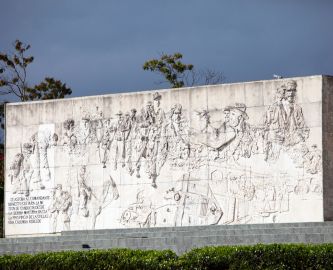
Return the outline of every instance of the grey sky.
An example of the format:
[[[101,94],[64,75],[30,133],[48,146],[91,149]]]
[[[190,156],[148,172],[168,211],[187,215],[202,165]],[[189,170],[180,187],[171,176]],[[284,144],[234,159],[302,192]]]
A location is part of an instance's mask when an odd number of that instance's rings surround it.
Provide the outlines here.
[[[142,70],[142,64],[147,60],[158,56],[160,52],[172,53],[178,51],[184,54],[184,62],[193,64],[198,68],[213,68],[224,73],[227,82],[247,81],[273,78],[272,74],[280,74],[286,77],[321,74],[333,74],[333,1],[329,0],[232,0],[170,0],[166,1],[148,0],[89,1],[75,0],[19,0],[0,0],[0,50],[8,50],[15,38],[32,45],[30,52],[36,58],[29,70],[30,84],[37,83],[48,75],[66,82],[73,90],[73,96],[91,95],[108,93],[164,88],[168,85],[155,85],[159,79],[157,75]]]

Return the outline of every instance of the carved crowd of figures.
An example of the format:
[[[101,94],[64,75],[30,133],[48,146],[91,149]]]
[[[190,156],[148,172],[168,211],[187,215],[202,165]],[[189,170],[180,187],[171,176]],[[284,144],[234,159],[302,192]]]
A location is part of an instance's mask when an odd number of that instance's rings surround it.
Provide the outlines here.
[[[48,130],[43,130],[32,135],[29,141],[25,143],[21,146],[21,153],[17,153],[10,167],[9,178],[14,187],[13,193],[24,194],[28,196],[33,189],[45,189],[45,182],[51,181],[50,167],[49,169],[48,152],[49,148],[57,145],[58,139],[58,135],[47,131]]]
[[[246,105],[237,103],[233,106],[224,107],[224,121],[222,125],[218,127],[214,127],[210,122],[209,112],[205,113],[209,115],[205,117],[207,124],[204,131],[212,134],[207,142],[207,147],[216,152],[215,158],[227,160],[231,159],[236,160],[241,157],[249,158],[253,155],[260,154],[264,154],[264,160],[268,162],[275,162],[279,159],[281,151],[286,152],[293,161],[296,167],[304,167],[308,173],[315,174],[320,171],[321,153],[317,150],[317,145],[307,146],[306,141],[309,136],[309,129],[306,125],[301,107],[295,102],[296,96],[297,85],[295,81],[290,81],[285,84],[281,85],[276,91],[274,103],[265,112],[262,126],[251,126],[248,122],[249,118],[246,112]]]
[[[223,117],[218,121],[212,122],[213,110],[204,110],[196,112],[202,127],[198,129],[191,127],[189,119],[185,117],[182,104],[175,104],[167,112],[161,107],[162,97],[158,92],[153,93],[152,100],[143,105],[141,109],[133,108],[127,112],[120,111],[110,118],[105,118],[102,111],[97,107],[94,114],[85,113],[81,119],[66,119],[62,125],[62,131],[57,134],[46,129],[37,132],[21,146],[21,152],[16,154],[10,167],[9,175],[14,194],[23,194],[27,197],[34,189],[45,189],[45,183],[51,179],[48,153],[53,146],[61,145],[68,155],[70,163],[87,155],[89,148],[95,148],[101,168],[114,172],[120,169],[137,178],[149,178],[153,187],[158,188],[158,179],[165,164],[171,168],[183,168],[187,171],[194,171],[209,162],[228,163],[242,159],[248,159],[255,155],[261,155],[266,163],[275,163],[280,157],[281,153],[287,153],[297,168],[303,168],[310,176],[319,173],[321,169],[321,151],[316,145],[308,146],[307,141],[310,130],[306,124],[301,107],[296,102],[297,85],[295,81],[289,81],[276,89],[274,102],[264,111],[262,125],[251,125],[245,104],[237,103],[223,108]],[[97,190],[89,185],[87,164],[82,161],[76,176],[76,181],[71,183],[71,188],[76,187],[76,191],[63,190],[62,185],[56,184],[50,211],[53,221],[53,230],[56,231],[58,216],[62,217],[64,228],[70,229],[70,210],[76,202],[78,211],[84,217],[92,217],[94,226],[97,218],[104,206],[108,193],[112,193],[112,199],[116,200],[119,196],[115,182],[110,175],[110,181],[103,182],[103,190]],[[150,203],[144,203],[143,196],[139,191],[137,201],[126,209],[121,218],[121,223],[128,224],[132,219],[140,227],[155,223],[154,208]],[[201,212],[205,212],[204,219],[216,224],[220,220],[223,213],[213,194],[208,195],[198,198],[184,190],[180,190],[174,194],[187,196],[187,202],[174,199],[174,207],[178,208],[183,204],[182,215],[176,212],[176,216],[184,216],[185,206],[193,196],[193,202],[199,199],[203,202]],[[229,179],[230,187],[226,191],[231,197],[234,215],[229,222],[234,222],[238,215],[236,209],[244,198],[251,199],[255,196],[251,186],[242,189],[243,199],[239,200],[240,186],[236,179]],[[265,211],[271,207],[269,199],[263,201]],[[186,224],[175,217],[175,225]]]
[[[94,119],[87,117],[76,123],[73,119],[69,119],[64,122],[63,145],[67,145],[69,153],[82,153],[85,146],[89,144],[96,144],[99,154],[100,162],[105,169],[109,164],[114,172],[120,167],[125,168],[127,172],[131,175],[135,174],[137,178],[141,177],[143,166],[145,169],[145,174],[151,179],[153,187],[157,187],[156,180],[170,152],[175,153],[179,147],[188,147],[188,143],[182,138],[183,127],[182,106],[178,103],[172,108],[169,120],[160,105],[161,96],[158,92],[153,95],[153,101],[149,101],[139,114],[135,107],[129,112],[124,113],[120,111],[116,113],[115,118],[104,119],[102,115]]]

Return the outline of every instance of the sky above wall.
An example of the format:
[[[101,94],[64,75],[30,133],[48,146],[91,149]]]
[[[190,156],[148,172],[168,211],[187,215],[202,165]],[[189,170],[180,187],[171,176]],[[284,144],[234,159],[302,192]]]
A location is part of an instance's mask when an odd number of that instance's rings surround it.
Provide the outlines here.
[[[276,74],[286,77],[326,74],[333,75],[333,1],[329,0],[232,0],[170,0],[166,1],[146,0],[101,0],[95,1],[69,0],[28,0],[0,0],[0,50],[8,52],[13,42],[18,39],[31,45],[30,54],[34,56],[35,60],[28,69],[29,83],[34,84],[39,83],[47,75],[67,83],[73,90],[72,96],[79,96],[167,88],[168,84],[158,84],[160,76],[143,70],[142,65],[146,60],[158,57],[161,52],[167,53],[182,52],[184,63],[190,63],[200,69],[210,68],[224,73],[227,82],[235,82],[270,79]]]

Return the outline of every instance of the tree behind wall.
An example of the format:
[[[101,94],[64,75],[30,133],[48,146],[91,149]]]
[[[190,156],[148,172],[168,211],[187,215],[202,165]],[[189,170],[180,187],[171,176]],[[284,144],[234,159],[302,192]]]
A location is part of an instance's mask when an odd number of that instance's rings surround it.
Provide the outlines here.
[[[179,52],[172,54],[168,54],[162,53],[159,59],[152,59],[145,62],[143,66],[143,70],[151,71],[157,73],[163,77],[165,82],[169,83],[172,88],[178,88],[186,86],[205,85],[222,83],[224,80],[223,74],[212,69],[197,70],[192,64],[186,64],[182,62],[183,55]]]
[[[0,53],[0,96],[10,97],[23,102],[26,101],[40,100],[64,98],[72,93],[72,90],[59,80],[57,80],[51,77],[47,77],[40,83],[32,87],[28,85],[27,76],[27,68],[34,60],[34,56],[26,56],[26,52],[30,49],[30,45],[24,43],[18,40],[16,40],[13,45],[14,49],[13,53]],[[4,144],[0,142],[0,207],[1,221],[3,216],[3,206],[4,180],[5,177],[4,172]],[[0,120],[2,129],[4,129],[4,107],[6,102],[2,101],[0,105]],[[1,231],[1,235],[3,235],[2,222],[0,222]]]
[[[35,57],[25,55],[27,50],[29,50],[30,46],[25,44],[18,40],[16,40],[14,44],[15,52],[11,54],[4,53],[0,53],[0,95],[10,95],[15,97],[21,101],[52,99],[57,98],[63,98],[72,93],[71,89],[69,88],[59,80],[55,80],[54,78],[46,77],[43,82],[32,87],[29,86],[27,80],[27,71],[28,65],[32,63]]]

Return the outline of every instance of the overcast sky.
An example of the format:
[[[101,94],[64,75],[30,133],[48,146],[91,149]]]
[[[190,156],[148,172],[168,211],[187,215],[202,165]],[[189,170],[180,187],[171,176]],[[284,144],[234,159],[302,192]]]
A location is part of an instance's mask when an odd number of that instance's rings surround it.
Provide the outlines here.
[[[234,82],[270,79],[274,73],[285,77],[327,74],[333,75],[333,0],[169,0],[165,1],[151,0],[102,0],[94,1],[72,0],[0,0],[0,51],[8,51],[14,40],[18,39],[32,45],[30,52],[36,59],[28,71],[30,84],[36,84],[46,76],[54,77],[67,83],[73,90],[73,96],[79,96],[163,88],[168,86],[156,84],[160,78],[155,74],[142,70],[142,65],[146,60],[157,57],[162,52],[168,53],[181,52],[184,56],[184,62],[193,64],[197,68],[211,68],[223,72],[227,82]]]

